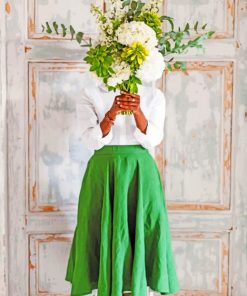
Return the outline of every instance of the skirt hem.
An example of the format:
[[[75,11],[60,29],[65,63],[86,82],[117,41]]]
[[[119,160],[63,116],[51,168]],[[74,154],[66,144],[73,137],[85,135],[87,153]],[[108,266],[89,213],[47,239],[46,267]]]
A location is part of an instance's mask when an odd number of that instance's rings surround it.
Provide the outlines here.
[[[148,287],[152,290],[149,292],[154,292],[158,293],[157,292],[161,294],[161,295],[165,295],[174,294],[180,291],[180,288],[175,289],[170,291],[159,291],[159,289],[157,289],[152,286],[148,284],[147,283],[147,287]],[[98,288],[97,286],[93,286],[92,285],[91,290],[84,292],[83,292],[79,294],[70,294],[70,296],[82,296],[89,295],[93,293],[93,289],[94,290]],[[131,293],[131,289],[126,289],[122,291],[122,293],[126,292],[127,293]],[[66,279],[65,280],[71,283],[72,285],[72,282],[70,280]]]

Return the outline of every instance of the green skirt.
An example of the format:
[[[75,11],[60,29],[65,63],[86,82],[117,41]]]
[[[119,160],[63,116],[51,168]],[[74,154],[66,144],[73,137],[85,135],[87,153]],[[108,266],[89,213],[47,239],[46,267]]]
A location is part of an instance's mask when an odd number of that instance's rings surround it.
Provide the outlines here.
[[[173,253],[165,197],[159,172],[155,160],[146,148],[138,144],[136,145],[106,145],[95,151],[89,160],[82,181],[78,204],[77,220],[69,256],[65,280],[71,282],[71,296],[78,296],[90,294],[97,288],[97,296],[122,296],[123,291],[131,291],[132,296],[147,296],[147,288],[159,292],[163,295],[175,293],[180,290]]]

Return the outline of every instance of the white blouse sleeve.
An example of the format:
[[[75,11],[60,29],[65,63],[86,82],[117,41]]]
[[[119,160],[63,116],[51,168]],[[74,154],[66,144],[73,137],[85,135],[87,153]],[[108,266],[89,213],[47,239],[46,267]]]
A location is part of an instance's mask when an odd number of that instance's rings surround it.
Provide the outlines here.
[[[148,125],[146,130],[146,134],[140,131],[140,129],[136,127],[134,131],[134,135],[135,137],[138,141],[143,146],[148,149],[152,147],[154,147],[161,143],[162,140],[164,136],[164,127],[166,108],[166,102],[164,94],[160,89],[156,88],[154,94],[155,98],[151,106],[150,117],[151,117],[148,121]]]
[[[79,136],[81,140],[85,145],[89,149],[93,150],[97,150],[109,143],[112,139],[113,135],[112,128],[108,134],[104,137],[101,129],[99,119],[92,102],[84,90],[76,105],[77,120],[79,127],[78,126],[79,132]]]

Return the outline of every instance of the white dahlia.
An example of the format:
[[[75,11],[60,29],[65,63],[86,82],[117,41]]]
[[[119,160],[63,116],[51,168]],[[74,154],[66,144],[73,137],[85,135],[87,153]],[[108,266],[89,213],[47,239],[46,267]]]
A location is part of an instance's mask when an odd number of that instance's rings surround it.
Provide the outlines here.
[[[160,78],[161,78],[162,75],[165,68],[165,64],[164,59],[162,55],[158,50],[157,48],[154,48],[149,54],[139,68],[136,73],[136,76],[144,82],[147,83],[154,81]]]
[[[116,41],[124,45],[129,46],[134,42],[137,41],[143,44],[148,50],[152,50],[158,43],[156,36],[156,34],[154,30],[143,22],[139,21],[131,21],[133,22],[125,23],[121,24],[116,31]]]

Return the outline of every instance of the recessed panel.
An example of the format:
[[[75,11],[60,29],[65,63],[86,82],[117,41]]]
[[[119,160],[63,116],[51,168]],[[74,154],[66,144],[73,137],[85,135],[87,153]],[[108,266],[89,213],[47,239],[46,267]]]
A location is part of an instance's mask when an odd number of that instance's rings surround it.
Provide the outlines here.
[[[233,80],[232,76],[233,66],[231,62],[205,63],[194,62],[187,65],[188,69],[186,73],[178,71],[167,74],[165,80],[167,111],[165,127],[164,156],[163,164],[165,165],[164,176],[166,192],[166,196],[170,203],[170,207],[174,208],[201,209],[225,209],[229,207],[230,197],[231,147],[232,85]]]
[[[189,233],[178,233],[173,235],[173,248],[174,250],[178,276],[181,289],[187,295],[213,295],[227,295],[229,248],[229,237],[227,233]]]
[[[29,242],[29,250],[30,256],[29,260],[30,280],[30,289],[31,295],[68,295],[70,290],[70,283],[65,280],[65,276],[66,270],[71,244],[72,235],[48,234],[44,234],[40,235],[31,235]]]
[[[43,63],[39,64],[34,63],[29,65],[29,87],[30,91],[29,98],[29,172],[30,176],[29,181],[29,203],[31,211],[63,211],[68,210],[76,206],[78,198],[82,180],[91,151],[84,147],[80,140],[80,127],[77,120],[76,105],[80,98],[80,92],[84,86],[80,80],[85,68],[79,64]]]

